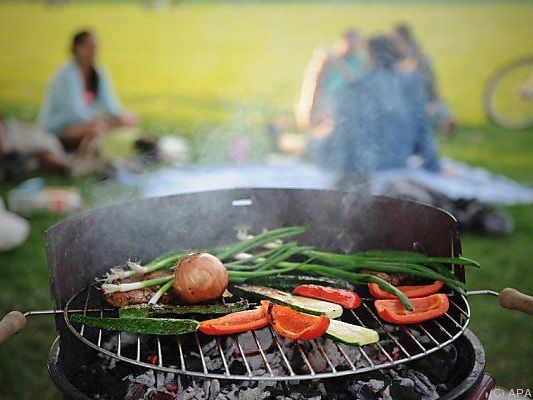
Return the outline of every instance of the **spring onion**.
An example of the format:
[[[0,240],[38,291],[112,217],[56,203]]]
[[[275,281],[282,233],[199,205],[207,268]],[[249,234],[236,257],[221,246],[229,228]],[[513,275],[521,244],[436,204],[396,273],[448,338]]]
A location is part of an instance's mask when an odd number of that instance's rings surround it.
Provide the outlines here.
[[[161,286],[161,287],[150,299],[148,303],[149,304],[156,304],[162,296],[168,292],[172,286],[174,281],[170,280],[168,282]]]
[[[229,247],[224,251],[216,256],[223,261],[232,257],[240,253],[245,252],[251,249],[256,248],[268,243],[305,232],[307,228],[301,227],[289,227],[287,228],[282,228],[265,232],[256,236],[251,237],[239,242],[235,245]]]

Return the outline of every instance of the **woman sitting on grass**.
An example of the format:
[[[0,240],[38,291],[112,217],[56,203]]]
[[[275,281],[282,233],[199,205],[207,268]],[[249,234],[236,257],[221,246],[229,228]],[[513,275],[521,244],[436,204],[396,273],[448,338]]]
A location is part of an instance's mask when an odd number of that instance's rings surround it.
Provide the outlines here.
[[[48,87],[43,104],[40,111],[39,122],[44,129],[58,135],[65,148],[69,150],[83,149],[95,139],[102,136],[115,127],[136,125],[136,117],[122,112],[107,75],[103,69],[95,66],[97,43],[95,35],[89,31],[79,31],[73,38],[71,51],[73,56],[72,60],[58,70]]]

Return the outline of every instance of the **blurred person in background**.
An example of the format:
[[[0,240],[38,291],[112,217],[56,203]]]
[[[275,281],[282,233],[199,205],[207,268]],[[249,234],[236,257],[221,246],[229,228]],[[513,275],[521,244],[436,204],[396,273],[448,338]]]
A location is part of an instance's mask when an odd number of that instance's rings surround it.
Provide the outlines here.
[[[365,60],[364,49],[364,37],[354,28],[349,28],[344,31],[333,49],[316,48],[304,71],[303,82],[295,113],[296,126],[298,130],[308,133],[316,140],[321,140],[325,138],[332,132],[335,119],[338,97],[341,91],[364,71]],[[277,148],[284,152],[295,154],[301,154],[306,152],[310,141],[310,137],[300,134],[282,133],[283,129],[273,123],[270,128],[275,137]]]
[[[71,163],[60,142],[57,137],[45,131],[37,125],[31,123],[10,118],[10,119],[3,117],[0,113],[0,174],[7,178],[15,179],[25,173],[38,169],[45,171],[49,171],[63,173],[67,173],[71,172]]]
[[[39,115],[39,122],[42,128],[58,136],[66,150],[83,150],[89,147],[94,140],[104,135],[113,128],[124,126],[135,126],[137,121],[133,115],[122,111],[108,77],[103,69],[95,65],[97,52],[97,39],[92,32],[84,30],[74,34],[71,46],[72,60],[63,65],[56,73],[49,85]]]
[[[396,44],[402,55],[402,59],[398,64],[399,68],[406,71],[412,71],[417,70],[421,73],[427,93],[428,97],[427,111],[430,117],[432,125],[436,127],[440,132],[447,133],[453,132],[456,128],[456,124],[449,108],[442,99],[439,92],[436,78],[433,66],[431,61],[427,54],[422,50],[411,29],[407,24],[399,24],[394,27],[392,36]]]
[[[364,40],[355,28],[350,28],[344,31],[334,49],[316,49],[304,72],[302,88],[296,112],[296,119],[299,129],[304,130],[318,128],[322,126],[330,126],[335,115],[337,97],[341,90],[345,88],[348,83],[354,80],[363,72],[364,66],[363,44]]]
[[[437,173],[440,169],[439,159],[426,110],[427,98],[426,88],[421,75],[418,71],[407,72],[398,70],[395,65],[401,57],[401,53],[392,39],[386,36],[375,36],[368,41],[369,70],[345,89],[340,97],[335,128],[331,136],[321,148],[321,158],[338,169],[348,181],[364,181],[367,176],[380,171],[405,168],[411,156],[418,155],[421,162],[421,168]],[[332,148],[343,149],[340,153],[331,152]]]

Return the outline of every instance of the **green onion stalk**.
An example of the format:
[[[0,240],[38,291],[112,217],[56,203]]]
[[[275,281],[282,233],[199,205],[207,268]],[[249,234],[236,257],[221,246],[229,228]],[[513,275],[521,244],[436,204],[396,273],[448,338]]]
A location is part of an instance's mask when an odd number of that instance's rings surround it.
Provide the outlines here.
[[[482,266],[476,261],[462,256],[456,257],[432,257],[419,253],[407,251],[387,250],[371,250],[352,254],[356,256],[368,258],[376,258],[383,261],[408,261],[428,263],[438,263],[455,264],[479,268]]]
[[[248,251],[288,237],[300,234],[306,231],[306,228],[302,227],[288,227],[264,232],[264,233],[248,238],[239,242],[234,245],[230,246],[216,256],[222,261],[224,261],[233,257],[240,253],[243,253]]]
[[[224,260],[236,256],[242,256],[245,252],[261,246],[267,246],[274,251],[281,245],[281,239],[305,232],[306,229],[302,227],[289,227],[265,232],[259,235],[249,238],[227,247],[223,248],[214,248],[205,250]],[[171,269],[181,257],[196,250],[188,250],[182,250],[166,253],[160,256],[143,266],[138,263],[128,261],[127,266],[131,269],[125,270],[121,267],[117,267],[111,268],[110,272],[105,277],[104,281],[109,283],[118,279],[122,279],[134,276],[143,275],[162,269]]]
[[[105,282],[109,282],[134,276],[143,275],[162,269],[170,269],[181,257],[190,252],[182,250],[181,251],[171,252],[156,258],[143,266],[138,263],[129,261],[126,263],[130,270],[125,270],[121,267],[115,267],[111,268],[110,272],[106,274]]]
[[[148,303],[149,304],[155,304],[159,301],[161,297],[167,293],[169,291],[173,284],[173,279],[161,286],[161,287],[150,299]]]
[[[458,291],[463,294],[464,290],[464,284],[455,278],[449,278],[430,269],[422,266],[417,266],[417,265],[410,267],[404,265],[400,266],[393,266],[384,264],[371,267],[366,266],[362,267],[361,265],[353,264],[354,265],[334,266],[336,268],[349,271],[355,270],[359,270],[363,268],[382,272],[397,273],[403,273],[424,278],[443,281],[446,285],[453,289]]]
[[[404,273],[430,279],[443,281],[446,285],[459,292],[464,294],[464,284],[457,279],[446,267],[441,266],[435,270],[425,265],[408,262],[408,258],[403,258],[403,262],[387,262],[375,259],[363,258],[356,255],[350,255],[331,253],[312,250],[307,252],[308,255],[327,263],[337,268],[348,270],[354,270],[365,269],[391,273]]]

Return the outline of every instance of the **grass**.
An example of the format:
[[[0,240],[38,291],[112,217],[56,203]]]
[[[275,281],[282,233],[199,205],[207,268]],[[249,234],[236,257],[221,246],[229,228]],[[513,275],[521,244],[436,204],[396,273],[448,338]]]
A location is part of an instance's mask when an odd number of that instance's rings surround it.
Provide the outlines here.
[[[51,74],[67,57],[68,39],[77,28],[87,26],[96,29],[101,39],[101,61],[109,71],[125,105],[134,109],[151,123],[173,122],[194,130],[202,120],[221,122],[240,116],[240,109],[255,107],[268,116],[290,113],[300,87],[302,71],[314,48],[331,44],[345,27],[356,25],[364,33],[385,32],[397,21],[407,21],[412,24],[424,47],[433,57],[444,95],[462,123],[478,124],[484,121],[480,101],[485,80],[497,66],[507,60],[531,51],[529,38],[533,36],[531,20],[533,5],[527,2],[490,2],[486,3],[454,2],[384,2],[356,4],[343,2],[290,3],[274,2],[237,6],[232,3],[187,5],[162,11],[149,11],[133,3],[102,4],[86,2],[68,7],[46,7],[42,3],[8,2],[0,5],[0,47],[9,57],[0,57],[0,102],[23,107],[28,115],[34,115]]]
[[[429,4],[424,2],[328,3],[275,2],[240,6],[204,3],[156,12],[144,10],[135,3],[82,3],[65,7],[47,7],[39,3],[0,3],[0,50],[9,57],[0,57],[0,111],[33,119],[46,83],[54,69],[66,58],[67,37],[79,26],[95,27],[101,38],[102,62],[109,69],[124,104],[140,113],[146,129],[159,133],[185,134],[201,145],[219,146],[221,131],[254,137],[268,118],[289,116],[300,84],[301,72],[313,48],[333,41],[341,29],[349,25],[358,25],[364,33],[386,30],[394,21],[405,20],[412,23],[435,62],[443,93],[462,124],[457,136],[439,139],[443,154],[502,173],[528,184],[533,184],[533,131],[510,132],[488,125],[484,120],[481,107],[483,85],[492,70],[506,60],[530,51],[530,39],[533,35],[533,4],[526,2],[508,2],[470,3],[457,1]],[[471,328],[482,340],[488,355],[488,369],[501,385],[511,388],[533,388],[532,345],[533,320],[516,313],[500,309],[495,298],[472,298],[473,317]],[[516,233],[504,238],[489,238],[468,234],[462,235],[464,254],[482,261],[484,269],[470,272],[468,279],[471,289],[486,288],[499,290],[508,285],[533,294],[533,279],[529,278],[528,266],[533,228],[533,206],[509,208],[516,221]],[[55,335],[53,320],[48,317],[33,317],[25,333],[0,346],[0,399],[54,399],[60,396],[48,378],[45,366],[47,352]],[[28,241],[18,249],[0,256],[0,315],[12,309],[26,310],[52,307],[49,294],[43,231],[62,218],[57,216],[40,216],[31,219],[32,230]],[[87,197],[98,197],[92,184],[47,176],[50,182],[80,185]],[[0,193],[3,197],[15,183],[0,182]],[[224,128],[212,129],[220,123]]]

